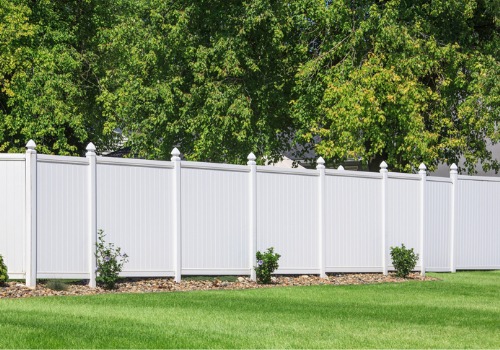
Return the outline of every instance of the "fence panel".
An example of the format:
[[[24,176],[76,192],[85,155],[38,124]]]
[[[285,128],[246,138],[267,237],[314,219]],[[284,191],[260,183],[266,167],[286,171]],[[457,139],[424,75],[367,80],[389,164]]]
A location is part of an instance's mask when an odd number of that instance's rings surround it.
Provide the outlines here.
[[[373,271],[380,272],[382,267],[381,198],[381,176],[377,174],[364,174],[370,177],[345,176],[348,172],[338,172],[336,177],[333,171],[327,171],[325,182],[325,211],[326,249],[326,272],[369,272]],[[358,176],[364,175],[359,172]]]
[[[457,199],[456,204],[457,208],[456,241],[456,265],[457,269],[496,269],[500,268],[500,228],[498,218],[500,211],[500,182],[491,180],[471,177],[459,176],[457,187]]]
[[[85,158],[38,155],[37,166],[37,278],[88,278],[88,243],[87,226],[88,204],[87,177],[87,162]]]
[[[32,247],[36,263],[38,278],[90,278],[91,223],[97,218],[97,228],[105,231],[107,242],[113,242],[131,257],[121,275],[144,277],[196,274],[249,274],[255,241],[260,252],[272,246],[281,256],[279,274],[323,273],[320,242],[324,239],[325,272],[363,272],[382,271],[383,249],[389,266],[391,262],[389,248],[403,243],[421,255],[423,241],[425,268],[430,271],[450,271],[455,265],[457,269],[500,269],[500,231],[497,218],[500,211],[500,179],[452,175],[452,179],[427,177],[424,183],[420,175],[392,173],[372,173],[325,170],[323,198],[319,194],[323,177],[318,170],[257,167],[255,193],[253,178],[254,163],[248,166],[191,162],[169,162],[97,157],[96,178],[96,194],[92,193],[90,177],[94,157],[92,151],[88,158],[39,155],[28,158],[36,167],[27,172],[25,154],[0,156],[0,253],[5,257],[11,278],[25,278],[35,285],[26,242],[36,235],[36,248]],[[27,185],[31,173],[36,181],[36,205],[26,209]],[[89,209],[91,197],[97,199],[96,216]],[[324,207],[322,233],[319,224],[320,200]],[[36,217],[36,227],[29,230],[29,220]],[[176,260],[178,247],[180,251],[180,270]],[[180,174],[180,188],[174,188],[178,183],[176,174]],[[180,207],[180,225],[175,221]]]
[[[250,270],[248,262],[249,242],[249,168],[244,166],[237,166],[201,167],[201,163],[194,163],[183,162],[181,173],[182,258],[182,274],[249,274]]]
[[[426,270],[431,271],[450,271],[450,259],[451,211],[451,197],[452,185],[451,180],[444,178],[427,177],[425,197],[425,229],[424,248],[426,259]]]
[[[106,241],[116,243],[129,257],[129,262],[125,265],[121,275],[149,277],[160,276],[172,276],[174,268],[173,256],[172,207],[172,164],[168,162],[142,161],[114,159],[97,157],[97,228],[104,230]]]
[[[8,269],[9,276],[12,278],[24,278],[25,268],[25,208],[25,162],[24,155],[0,155],[0,253],[3,257]]]
[[[258,166],[257,171],[257,250],[262,251],[270,247],[274,247],[276,252],[282,255],[279,262],[280,267],[277,273],[291,273],[295,274],[308,273],[319,273],[319,266],[318,199],[317,195],[319,179],[317,174],[312,171],[299,171],[295,169],[267,169]]]
[[[390,256],[390,246],[399,246],[403,244],[408,248],[413,248],[416,253],[420,254],[420,175],[414,175],[389,173],[387,181],[387,196],[386,203],[387,207],[386,238],[386,258],[389,266],[392,266],[392,260]],[[415,269],[420,269],[420,258]]]

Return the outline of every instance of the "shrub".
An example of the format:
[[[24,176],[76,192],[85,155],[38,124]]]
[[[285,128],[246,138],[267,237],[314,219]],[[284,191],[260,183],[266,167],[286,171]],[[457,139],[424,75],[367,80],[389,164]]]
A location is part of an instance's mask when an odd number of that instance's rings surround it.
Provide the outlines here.
[[[7,267],[4,262],[3,259],[2,255],[0,255],[0,285],[3,285],[9,278],[7,271]]]
[[[52,290],[59,291],[65,291],[68,289],[68,285],[62,281],[58,280],[50,280],[46,283],[46,287]]]
[[[418,254],[414,254],[413,248],[407,249],[402,243],[401,247],[391,247],[390,252],[394,268],[396,269],[396,276],[406,278],[409,274],[415,267],[419,257]]]
[[[259,250],[256,254],[257,264],[255,268],[256,272],[257,282],[263,284],[267,284],[271,283],[271,274],[279,267],[278,262],[280,255],[274,252],[274,248],[272,247],[262,254]]]
[[[127,254],[121,254],[121,250],[119,247],[115,247],[113,243],[106,244],[104,237],[105,237],[104,230],[98,230],[98,241],[96,244],[96,250],[97,266],[96,273],[97,271],[96,281],[106,289],[113,289],[124,264],[129,261]]]

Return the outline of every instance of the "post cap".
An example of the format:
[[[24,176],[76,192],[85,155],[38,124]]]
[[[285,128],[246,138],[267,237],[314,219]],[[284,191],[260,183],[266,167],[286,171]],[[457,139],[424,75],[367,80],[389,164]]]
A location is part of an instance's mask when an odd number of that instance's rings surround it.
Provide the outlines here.
[[[337,167],[337,170],[342,171],[344,171],[345,170],[343,166],[342,165],[339,165],[338,169]]]
[[[180,155],[180,151],[175,147],[172,151],[171,153],[172,157],[171,156],[171,161],[179,161],[181,160]]]
[[[450,173],[451,175],[455,175],[458,174],[458,168],[456,164],[454,162],[450,167]]]
[[[427,168],[424,163],[421,163],[419,166],[419,170],[421,171],[425,171]]]
[[[383,169],[387,169],[388,166],[386,162],[384,161],[382,161],[380,165],[380,168]]]
[[[35,142],[31,139],[30,139],[26,145],[26,148],[30,150],[35,150],[36,146]]]
[[[256,157],[255,155],[252,151],[247,157],[248,160],[247,165],[256,165],[256,161],[255,163]]]
[[[175,157],[179,157],[180,156],[180,152],[177,147],[176,147],[172,150],[171,155]]]
[[[316,168],[319,169],[325,169],[324,163],[325,165],[325,161],[321,156],[316,160],[317,164]]]
[[[86,150],[90,152],[95,152],[96,150],[96,149],[95,145],[91,142],[87,145]]]

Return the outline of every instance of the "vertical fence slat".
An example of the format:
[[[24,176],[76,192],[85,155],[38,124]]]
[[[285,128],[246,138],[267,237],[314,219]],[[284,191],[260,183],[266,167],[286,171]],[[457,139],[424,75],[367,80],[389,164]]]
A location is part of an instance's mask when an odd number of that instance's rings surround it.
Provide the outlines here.
[[[387,208],[386,204],[387,190],[387,183],[388,171],[387,169],[388,165],[384,160],[380,165],[380,173],[382,174],[381,187],[381,200],[382,218],[381,222],[382,230],[381,229],[382,235],[382,271],[384,275],[388,275],[388,265],[386,259],[386,253],[387,249],[386,244],[386,238],[387,234],[386,232]]]
[[[181,232],[181,164],[180,151],[175,147],[171,153],[171,160],[174,164],[174,173],[172,185],[173,185],[173,222],[174,242],[173,250],[175,270],[175,282],[181,282],[182,258],[181,253],[182,251]]]
[[[36,266],[37,256],[36,252],[37,244],[37,225],[36,221],[37,215],[36,211],[37,195],[37,163],[36,145],[32,139],[26,144],[26,159],[25,163],[26,169],[26,188],[25,192],[26,198],[26,211],[25,209],[26,230],[26,286],[33,288],[36,288],[36,275],[37,271]]]
[[[325,162],[323,158],[319,157],[317,161],[317,169],[319,174],[318,193],[318,216],[319,250],[319,255],[320,277],[325,278],[326,274],[325,269],[326,271],[325,236],[325,197]]]
[[[456,203],[457,195],[456,197],[458,174],[458,169],[457,164],[453,163],[450,168],[450,177],[452,181],[451,199],[450,222],[450,272],[456,272],[455,247],[456,223]]]
[[[420,204],[419,208],[420,214],[419,212],[420,218],[420,253],[421,275],[425,277],[425,255],[424,248],[425,242],[424,238],[425,230],[425,197],[426,175],[427,177],[426,171],[426,167],[424,163],[421,163],[419,167],[419,175],[421,176],[420,193]]]
[[[256,272],[254,268],[254,263],[256,258],[257,244],[257,183],[256,179],[257,175],[256,168],[256,156],[252,153],[250,153],[247,158],[248,160],[247,164],[250,168],[249,181],[249,257],[250,275],[250,279],[254,281],[256,280]]]
[[[97,200],[96,167],[96,149],[94,143],[89,143],[86,149],[87,151],[86,156],[89,162],[88,169],[88,208],[89,212],[88,214],[89,248],[88,252],[89,262],[89,287],[94,288],[96,287],[96,270],[97,264],[95,252],[96,252],[97,230]]]

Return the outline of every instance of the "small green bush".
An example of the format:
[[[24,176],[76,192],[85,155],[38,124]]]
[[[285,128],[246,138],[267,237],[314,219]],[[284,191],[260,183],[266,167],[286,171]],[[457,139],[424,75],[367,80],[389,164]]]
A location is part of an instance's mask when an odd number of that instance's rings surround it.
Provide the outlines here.
[[[59,291],[66,291],[69,287],[67,284],[62,281],[58,280],[50,280],[46,283],[46,287],[52,290]]]
[[[5,263],[4,262],[2,255],[0,255],[0,285],[3,285],[9,278],[7,271],[7,267]]]
[[[408,276],[409,274],[415,267],[419,257],[419,255],[414,253],[413,248],[407,249],[403,243],[400,247],[391,247],[390,252],[394,268],[396,269],[396,276],[404,278]]]
[[[96,281],[106,289],[114,289],[116,283],[119,278],[119,274],[122,270],[123,266],[128,260],[128,254],[121,254],[121,250],[119,247],[115,247],[113,243],[106,244],[104,237],[105,237],[104,230],[98,230],[98,241],[96,244],[96,259],[97,257]]]
[[[256,254],[257,261],[257,265],[255,268],[256,272],[257,282],[263,284],[267,284],[271,283],[271,274],[279,267],[278,262],[280,255],[274,252],[274,248],[272,247],[262,254],[259,250]]]

